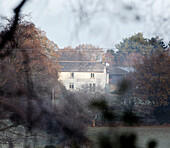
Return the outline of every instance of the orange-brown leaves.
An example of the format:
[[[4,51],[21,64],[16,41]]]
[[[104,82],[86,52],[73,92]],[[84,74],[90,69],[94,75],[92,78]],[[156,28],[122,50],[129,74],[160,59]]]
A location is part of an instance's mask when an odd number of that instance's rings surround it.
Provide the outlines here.
[[[102,56],[104,53],[102,49],[98,47],[95,47],[91,45],[87,45],[84,44],[77,46],[75,49],[69,46],[61,50],[59,50],[57,51],[59,56],[59,60],[62,61],[101,61]]]
[[[58,47],[55,43],[51,41],[47,38],[46,33],[38,28],[30,21],[25,20],[25,18],[28,16],[24,15],[21,15],[18,24],[14,33],[14,36],[11,41],[8,42],[5,46],[5,48],[26,49],[58,49]],[[3,26],[1,33],[0,31],[0,36],[1,36],[9,30],[11,25],[12,25],[12,20],[14,19],[9,19],[5,17],[4,16],[3,21],[7,21],[7,24]]]
[[[144,99],[145,98],[151,101],[156,106],[160,106],[164,105],[165,106],[169,104],[170,102],[170,91],[169,87],[170,81],[170,71],[169,69],[170,65],[170,61],[169,50],[165,50],[163,51],[158,51],[154,53],[150,56],[145,56],[142,61],[140,61],[136,62],[135,67],[135,74],[137,82],[136,83],[137,89],[136,93],[142,95]]]

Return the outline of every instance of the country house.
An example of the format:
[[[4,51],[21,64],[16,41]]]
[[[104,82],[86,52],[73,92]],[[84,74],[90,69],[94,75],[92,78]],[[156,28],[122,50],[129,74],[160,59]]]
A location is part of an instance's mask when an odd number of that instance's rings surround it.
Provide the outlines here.
[[[99,88],[105,92],[109,86],[109,73],[108,73],[106,64],[101,62],[91,61],[59,61],[60,67],[59,79],[63,84],[66,88],[67,90],[76,91],[87,89],[86,90],[91,92],[95,92],[100,89]]]

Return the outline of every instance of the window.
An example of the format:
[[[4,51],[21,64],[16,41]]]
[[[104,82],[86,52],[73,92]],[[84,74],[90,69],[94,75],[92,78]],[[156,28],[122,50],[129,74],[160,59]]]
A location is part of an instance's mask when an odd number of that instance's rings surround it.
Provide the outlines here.
[[[91,73],[91,78],[94,78],[94,73]]]
[[[72,78],[74,78],[74,73],[71,73],[70,76]]]
[[[96,90],[95,85],[95,84],[90,83],[90,92],[95,92],[95,88]]]
[[[69,85],[69,89],[72,90],[74,90],[74,83],[70,83]]]

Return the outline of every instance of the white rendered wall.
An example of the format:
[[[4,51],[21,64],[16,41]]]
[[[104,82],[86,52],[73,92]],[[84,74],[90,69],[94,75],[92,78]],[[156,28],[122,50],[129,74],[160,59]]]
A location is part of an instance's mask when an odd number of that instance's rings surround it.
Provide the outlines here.
[[[69,89],[69,87],[70,83],[74,83],[74,90],[78,90],[82,88],[83,85],[85,85],[89,86],[91,84],[89,83],[94,84],[95,84],[96,87],[100,87],[104,89],[106,84],[108,83],[108,74],[106,74],[106,70],[102,71],[104,72],[74,72],[74,78],[71,78],[71,73],[73,72],[60,72],[59,75],[59,79],[63,84],[66,88],[68,91]],[[91,73],[94,73],[94,78],[91,78]]]

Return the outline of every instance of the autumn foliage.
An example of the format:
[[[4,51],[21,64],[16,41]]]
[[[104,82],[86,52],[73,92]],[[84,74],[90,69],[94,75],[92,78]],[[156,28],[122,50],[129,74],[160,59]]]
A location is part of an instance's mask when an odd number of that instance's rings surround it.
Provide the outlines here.
[[[27,16],[29,19],[29,16],[25,15],[20,15],[19,20],[14,33],[14,37],[9,41],[5,44],[4,51],[10,50],[12,51],[10,55],[6,57],[2,60],[0,65],[1,69],[1,91],[6,92],[4,93],[11,92],[9,93],[15,92],[15,94],[17,89],[24,91],[26,91],[26,87],[28,82],[27,74],[31,78],[33,83],[31,87],[34,87],[35,91],[40,92],[49,92],[58,82],[58,75],[59,65],[54,62],[57,60],[57,55],[54,49],[58,48],[56,44],[49,40],[46,36],[45,32],[36,27],[31,21],[26,20]],[[2,38],[10,29],[14,18],[8,19],[10,18],[3,17],[2,19],[8,23],[2,25],[2,29],[3,29],[0,33],[0,38]]]
[[[71,140],[67,143],[72,143],[72,140],[76,140],[76,142],[84,142],[84,137],[86,140],[86,136],[84,134],[84,128],[83,123],[76,121],[73,115],[72,119],[72,123],[68,122],[69,117],[65,117],[60,115],[58,110],[55,106],[52,101],[53,97],[58,97],[62,96],[63,86],[58,80],[58,76],[59,66],[56,62],[58,58],[56,51],[53,49],[58,48],[57,45],[50,41],[46,36],[44,32],[37,28],[36,28],[34,24],[28,21],[23,20],[21,15],[20,19],[12,36],[12,38],[8,39],[3,49],[1,50],[0,55],[2,55],[0,59],[0,129],[0,135],[5,133],[9,135],[8,138],[0,137],[0,142],[9,143],[14,144],[16,139],[23,140],[25,131],[25,137],[24,142],[27,146],[27,139],[28,135],[33,136],[32,133],[38,134],[43,131],[50,135],[55,136],[59,136],[62,138],[62,142],[67,140]],[[8,23],[7,25],[4,25],[3,29],[0,33],[0,44],[4,37],[10,30],[10,25],[14,25],[12,19],[7,19]],[[56,92],[58,93],[57,95],[52,93]],[[2,54],[7,52],[7,50],[8,54]],[[75,128],[72,129],[74,124]],[[22,128],[22,131],[19,130]],[[65,91],[65,95],[67,94]]]
[[[146,56],[140,61],[136,61],[136,63],[134,67],[135,69],[134,78],[136,79],[132,81],[135,82],[135,93],[136,97],[146,101],[144,102],[149,105],[151,110],[153,111],[153,114],[160,124],[165,123],[170,123],[169,113],[170,109],[170,91],[169,87],[170,81],[170,69],[169,71],[170,62],[169,49],[167,50],[159,50],[155,52],[150,56]]]
[[[47,49],[57,49],[58,47],[54,42],[49,40],[46,35],[46,33],[35,26],[34,23],[29,20],[31,16],[27,15],[20,15],[19,20],[14,33],[14,38],[13,38],[8,42],[7,43],[4,48],[9,49]],[[14,18],[12,18],[2,17],[1,20],[6,23],[1,25],[2,30],[0,33],[0,37],[2,38],[6,32],[8,32],[10,29]]]
[[[167,46],[164,44],[163,39],[162,39],[157,36],[150,39],[144,37],[143,34],[144,33],[138,33],[128,38],[124,38],[123,41],[115,45],[117,51],[111,50],[107,50],[106,57],[107,62],[112,66],[121,66],[132,67],[134,62],[134,61],[142,59],[145,55],[150,55],[159,49],[160,50],[164,50]]]
[[[48,92],[57,84],[58,76],[58,71],[57,73],[58,68],[58,65],[54,63],[54,61],[47,56],[44,50],[29,50],[25,51],[21,50],[14,50],[11,56],[8,57],[3,60],[0,65],[1,67],[1,73],[0,71],[1,79],[1,85],[0,90],[5,93],[15,93],[19,90],[26,91],[27,83],[27,75],[28,73],[31,77],[33,81],[35,91],[40,93],[42,95],[41,93],[50,93],[52,92]],[[29,57],[29,69],[25,69],[25,59],[24,54],[27,53]]]
[[[22,109],[17,105],[19,102],[20,106],[23,102],[27,103],[27,99],[31,101],[33,99],[46,99],[51,100],[51,94],[52,90],[61,85],[58,80],[58,75],[59,65],[55,63],[57,56],[55,50],[53,50],[57,45],[52,42],[46,37],[44,32],[37,28],[35,26],[32,22],[25,20],[25,16],[21,15],[19,19],[18,23],[14,32],[14,37],[10,40],[8,40],[4,47],[1,51],[0,54],[4,56],[0,60],[0,100],[1,104],[0,109],[2,110],[6,109],[17,114],[16,111]],[[13,21],[13,19],[4,18],[7,22],[7,24],[4,24],[3,29],[0,33],[0,40],[2,41],[3,38],[10,29]],[[10,51],[8,55],[4,55],[2,54],[7,51]],[[2,118],[8,118],[8,114],[7,114]],[[16,108],[13,111],[12,108]]]
[[[102,56],[104,53],[102,49],[103,48],[96,47],[90,44],[82,44],[78,46],[74,48],[73,48],[69,46],[63,49],[58,50],[57,52],[59,56],[59,60],[62,61],[101,61]]]
[[[145,56],[142,61],[137,61],[135,67],[135,74],[137,81],[136,88],[138,95],[139,93],[141,97],[151,101],[153,106],[154,107],[159,106],[163,106],[161,105],[167,106],[170,102],[169,98],[170,94],[169,86],[170,82],[170,70],[169,72],[170,61],[169,50],[165,50],[163,51],[159,51],[155,52],[150,56]]]

